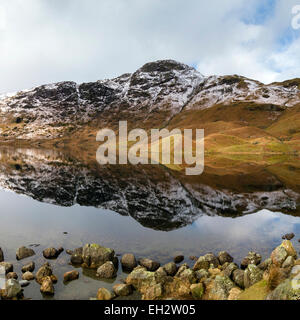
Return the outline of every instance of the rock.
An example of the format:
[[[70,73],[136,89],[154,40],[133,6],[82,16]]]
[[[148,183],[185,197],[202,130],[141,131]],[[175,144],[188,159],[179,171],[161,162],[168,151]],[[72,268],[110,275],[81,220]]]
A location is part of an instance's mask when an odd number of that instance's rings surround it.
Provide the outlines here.
[[[111,300],[116,296],[113,293],[105,288],[99,288],[98,292],[97,293],[97,300]]]
[[[234,263],[230,263],[224,271],[223,270],[224,275],[230,278],[232,275],[234,271],[238,269],[238,266]]]
[[[244,276],[244,282],[245,288],[248,288],[255,284],[263,279],[263,271],[259,269],[256,265],[252,264],[250,264],[245,271]]]
[[[269,258],[267,259],[258,265],[259,268],[264,271],[268,269],[272,263],[272,262],[271,258]]]
[[[243,292],[241,289],[237,288],[232,288],[229,293],[228,300],[238,300],[239,295]]]
[[[200,281],[201,281],[205,279],[209,278],[210,275],[208,271],[204,269],[200,269],[202,270],[197,270],[195,273],[195,275],[199,282]]]
[[[216,268],[210,268],[208,271],[210,275],[211,278],[215,278],[216,276],[221,274],[222,272],[220,269]]]
[[[160,267],[160,263],[157,262],[146,258],[139,260],[139,264],[144,267],[147,268],[148,271],[155,271]]]
[[[0,248],[0,262],[3,262],[4,260],[4,256],[1,246]]]
[[[156,280],[155,273],[153,272],[147,271],[147,269],[143,267],[137,267],[130,273],[126,279],[126,284],[131,285],[137,290],[143,293],[145,288],[150,287],[156,284]]]
[[[52,269],[49,263],[47,262],[37,271],[36,276],[36,281],[40,284],[42,284],[44,280],[44,278],[50,277],[54,274],[53,273]]]
[[[244,277],[244,273],[246,272],[240,269],[235,269],[237,270],[234,270],[232,274],[232,278],[235,284],[241,288],[243,289],[245,288]]]
[[[282,237],[282,239],[291,240],[295,237],[295,234],[293,233],[289,233],[285,235]]]
[[[230,256],[230,254],[225,251],[221,251],[218,255],[218,259],[219,259],[221,265],[225,264],[226,262],[229,263],[233,262],[233,258],[234,257]]]
[[[208,270],[210,266],[208,261],[206,260],[204,256],[200,256],[194,265],[193,268],[194,271],[201,270],[201,269]]]
[[[68,255],[73,255],[74,251],[67,249],[66,252]]]
[[[121,259],[121,263],[123,270],[127,271],[131,271],[137,266],[137,262],[135,256],[132,254],[127,254],[129,253],[125,254],[124,254]]]
[[[215,279],[211,281],[207,284],[206,289],[205,295],[207,296],[208,300],[227,300],[229,296],[231,289],[235,287],[234,283],[227,277],[218,275]]]
[[[173,262],[171,262],[163,266],[164,270],[166,271],[167,275],[172,276],[174,276],[175,275],[177,271],[177,267],[175,263]]]
[[[272,263],[279,267],[281,267],[281,266],[288,256],[288,254],[286,250],[283,246],[279,246],[272,252],[271,257]]]
[[[22,267],[22,273],[31,272],[33,272],[35,268],[35,263],[33,262],[31,262]]]
[[[282,268],[292,268],[294,266],[295,262],[294,258],[292,256],[288,256],[284,262],[283,261]]]
[[[20,286],[23,287],[27,287],[30,283],[30,282],[26,280],[23,280],[19,281]]]
[[[195,300],[200,300],[202,297],[204,292],[204,288],[202,283],[197,283],[199,284],[192,284],[190,288],[192,295]]]
[[[163,298],[163,294],[164,290],[162,284],[160,283],[158,283],[150,287],[146,288],[145,292],[143,295],[142,299],[145,300],[149,300],[151,301],[156,300],[160,300]]]
[[[54,288],[53,283],[50,276],[45,276],[47,277],[44,277],[41,285],[40,290],[43,294],[50,295],[54,295]]]
[[[70,259],[72,264],[75,265],[81,265],[83,262],[83,258],[82,256],[83,252],[83,248],[81,247],[82,248],[78,248],[73,251],[72,252],[71,259]]]
[[[183,255],[179,255],[174,257],[174,262],[177,264],[182,262],[183,260],[184,262],[184,256]]]
[[[300,298],[300,288],[299,284],[297,285],[293,285],[293,281],[287,279],[276,287],[267,297],[266,300],[299,300]]]
[[[9,272],[13,272],[13,264],[12,264],[8,262],[0,262],[0,267],[4,267],[6,274],[11,273]]]
[[[79,278],[79,272],[75,270],[67,272],[64,275],[64,282],[67,282],[75,280]]]
[[[22,279],[25,280],[30,281],[35,279],[35,276],[30,272],[29,271],[25,272],[22,276]]]
[[[199,259],[195,256],[191,256],[188,258],[192,261],[196,261]]]
[[[161,268],[158,268],[155,272],[156,275],[161,276],[167,276],[168,275],[164,268],[163,267],[159,267]]]
[[[282,242],[281,246],[287,251],[288,255],[294,257],[292,258],[297,259],[297,253],[293,246],[292,242],[287,240],[286,240]]]
[[[83,267],[94,269],[96,269],[103,265],[105,263],[109,261],[113,261],[115,254],[114,250],[100,246],[99,244],[86,244],[83,248],[82,256],[83,260]]]
[[[16,255],[17,260],[21,260],[31,256],[35,255],[35,253],[33,249],[29,248],[27,248],[23,246],[24,247],[21,247],[17,250]]]
[[[177,272],[175,276],[178,277],[180,277],[181,273],[187,269],[189,269],[189,266],[185,263],[179,267]]]
[[[259,265],[260,264],[262,259],[261,255],[260,255],[256,253],[251,251],[252,252],[249,252],[247,256],[243,259],[241,263],[241,267],[242,269],[246,269],[249,264]]]
[[[190,283],[191,284],[193,284],[197,282],[197,277],[194,270],[188,268],[184,270],[179,274],[179,278],[184,280]],[[178,277],[177,274],[176,277]]]
[[[14,279],[10,279],[6,281],[5,292],[5,296],[7,299],[11,299],[16,298],[21,295],[22,289],[18,281]]]
[[[132,294],[132,287],[131,285],[123,284],[117,284],[113,286],[113,289],[116,295],[119,296],[127,296],[131,294]]]
[[[97,269],[97,276],[101,278],[107,279],[111,279],[116,277],[117,271],[114,265],[110,260],[102,265]]]
[[[214,268],[216,268],[220,265],[220,261],[219,260],[214,254],[210,253],[209,253],[204,256],[206,260],[206,262],[207,260],[210,266],[213,265]]]
[[[43,256],[47,259],[56,259],[60,254],[61,253],[62,253],[64,249],[62,248],[56,249],[52,247],[53,248],[48,248],[44,250],[43,251]]]
[[[13,279],[17,280],[18,278],[18,277],[17,273],[13,272],[9,272],[6,276],[7,279]]]
[[[300,265],[296,265],[292,268],[291,272],[291,276],[294,277],[298,275],[299,273],[300,275]]]

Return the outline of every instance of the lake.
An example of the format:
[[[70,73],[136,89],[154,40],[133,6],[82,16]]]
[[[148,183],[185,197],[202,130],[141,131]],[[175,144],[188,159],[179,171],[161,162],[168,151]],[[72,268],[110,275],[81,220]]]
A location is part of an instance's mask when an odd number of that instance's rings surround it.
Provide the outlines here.
[[[45,261],[41,253],[44,249],[50,247],[61,247],[65,249],[74,249],[88,243],[97,243],[114,249],[116,254],[133,253],[139,258],[147,257],[157,260],[162,264],[170,262],[176,254],[184,254],[186,263],[193,264],[189,257],[226,250],[234,257],[237,264],[251,249],[267,257],[276,246],[280,244],[282,235],[293,232],[297,235],[292,244],[299,250],[300,226],[299,198],[300,194],[300,167],[298,158],[274,157],[270,158],[254,157],[247,159],[243,157],[231,156],[226,158],[217,156],[207,158],[204,174],[196,177],[185,176],[184,172],[174,171],[161,166],[100,166],[96,162],[86,161],[79,155],[75,157],[62,150],[2,147],[0,163],[0,198],[1,202],[0,225],[0,246],[4,250],[5,260],[13,263],[20,278],[22,266],[31,260],[36,262],[36,271]],[[55,295],[51,299],[88,299],[95,296],[99,287],[111,288],[127,275],[119,268],[117,280],[101,282],[95,275],[95,271],[78,269],[81,278],[66,285],[62,281],[64,272],[74,269],[69,263],[71,257],[64,251],[57,259],[50,262],[59,280],[55,287]],[[36,256],[16,262],[15,252],[21,246],[31,246],[36,252]],[[23,290],[26,299],[43,299],[37,282],[33,282]]]

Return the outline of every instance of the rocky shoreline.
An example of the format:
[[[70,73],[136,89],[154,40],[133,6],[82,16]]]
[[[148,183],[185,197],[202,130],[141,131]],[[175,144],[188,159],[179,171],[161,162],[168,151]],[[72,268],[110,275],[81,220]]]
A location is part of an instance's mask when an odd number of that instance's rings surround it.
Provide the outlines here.
[[[239,265],[235,263],[233,257],[225,250],[216,255],[211,253],[198,257],[188,257],[195,262],[191,268],[186,262],[184,264],[185,256],[175,256],[173,261],[163,265],[156,261],[146,258],[137,260],[133,253],[126,253],[119,259],[114,250],[97,244],[89,244],[73,250],[65,250],[70,255],[70,271],[65,273],[62,282],[67,283],[78,279],[80,275],[75,269],[71,269],[71,266],[94,269],[98,278],[102,280],[116,279],[120,263],[123,272],[127,272],[127,278],[113,285],[112,291],[105,288],[99,288],[92,300],[112,300],[116,298],[122,299],[131,295],[136,291],[140,294],[143,300],[300,300],[300,261],[291,241],[295,234],[288,234],[283,237],[284,241],[273,251],[268,259],[262,261],[262,256],[255,252],[249,252]],[[34,279],[40,286],[40,290],[43,295],[53,296],[55,292],[55,285],[60,279],[54,275],[52,265],[47,261],[34,273],[36,264],[32,261],[25,264],[21,269],[22,275],[20,281],[12,263],[5,261],[3,252],[0,247],[0,284],[4,282],[4,288],[0,289],[0,295],[2,300],[14,300],[25,299],[22,288],[28,286]],[[32,248],[20,247],[15,254],[18,261],[34,256],[35,252]],[[43,251],[43,257],[47,260],[56,259],[64,250],[63,248],[48,248]]]

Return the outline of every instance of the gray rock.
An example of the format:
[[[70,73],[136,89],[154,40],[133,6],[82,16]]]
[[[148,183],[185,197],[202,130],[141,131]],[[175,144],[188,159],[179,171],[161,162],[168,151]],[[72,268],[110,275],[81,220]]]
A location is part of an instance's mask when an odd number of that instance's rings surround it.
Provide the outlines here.
[[[210,275],[208,271],[204,269],[200,269],[202,270],[197,270],[195,273],[196,277],[199,281],[209,278]]]
[[[102,265],[97,269],[97,276],[101,278],[107,279],[111,279],[116,277],[117,271],[114,265],[110,260]]]
[[[22,267],[22,273],[31,272],[33,272],[35,269],[35,263],[33,262],[31,262],[27,264]]]
[[[284,262],[288,256],[288,252],[286,250],[283,246],[278,246],[272,253],[271,255],[272,263],[276,265],[277,266],[281,267]]]
[[[161,276],[168,276],[167,272],[166,271],[163,267],[159,267],[161,268],[158,268],[155,272],[156,275]]]
[[[216,268],[220,265],[220,261],[219,260],[214,254],[210,253],[209,253],[204,256],[206,260],[207,262],[208,260],[209,265],[213,265],[214,268]]]
[[[232,278],[236,285],[243,289],[245,288],[244,277],[244,273],[246,272],[240,269],[235,269],[237,270],[234,270],[232,274]]]
[[[218,275],[213,282],[213,284],[212,288],[210,292],[210,296],[217,300],[227,300],[231,289],[235,287],[234,283],[227,277]]]
[[[292,268],[291,272],[291,276],[293,277],[297,276],[300,272],[300,265],[296,265]]]
[[[200,256],[196,262],[193,268],[194,272],[195,271],[203,269],[207,270],[213,265],[214,269],[218,267],[220,263],[217,257],[211,253],[209,253],[204,256]]]
[[[225,251],[221,251],[218,255],[218,259],[219,259],[221,265],[226,264],[224,263],[229,263],[233,262],[233,258],[234,257],[230,256],[230,254]]]
[[[238,269],[238,266],[234,263],[230,263],[224,271],[223,270],[224,275],[230,278],[232,275],[234,271]]]
[[[287,279],[276,287],[267,297],[266,300],[300,300],[300,289],[299,285],[293,285],[293,282],[289,279]]]
[[[17,250],[16,255],[17,260],[21,260],[31,256],[35,255],[35,253],[33,249],[29,248],[27,248],[23,246],[24,247],[21,247]]]
[[[251,251],[252,252],[249,252],[247,256],[243,259],[241,263],[241,267],[242,269],[246,269],[249,264],[258,265],[260,264],[262,259],[261,255]]]
[[[21,294],[22,290],[22,289],[18,281],[14,279],[10,279],[6,281],[5,294],[6,298],[10,299],[18,297]]]
[[[139,261],[139,264],[144,267],[149,271],[155,271],[160,267],[160,263],[157,262],[150,259],[144,258]]]
[[[250,287],[256,283],[262,280],[263,276],[263,271],[253,264],[250,264],[245,271],[244,276],[244,282],[245,288],[249,288]]]
[[[177,271],[177,267],[175,263],[173,262],[171,262],[163,266],[163,267],[165,270],[167,274],[167,275],[172,276],[174,276],[175,275]]]
[[[294,258],[292,256],[288,256],[284,262],[283,261],[282,268],[292,268],[294,266],[295,262]]]
[[[137,266],[137,262],[135,256],[133,254],[127,253],[128,254],[124,254],[121,259],[121,263],[123,270],[127,271],[131,271]]]

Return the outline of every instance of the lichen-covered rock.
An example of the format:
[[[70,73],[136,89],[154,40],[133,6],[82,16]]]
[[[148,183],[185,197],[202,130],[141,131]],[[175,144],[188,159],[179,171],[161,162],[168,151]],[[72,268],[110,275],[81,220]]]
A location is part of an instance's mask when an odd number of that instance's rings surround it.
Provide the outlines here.
[[[104,279],[111,279],[116,277],[117,271],[112,261],[107,261],[97,269],[97,276]]]
[[[114,285],[113,289],[116,295],[119,296],[127,296],[131,294],[132,294],[132,286],[127,284],[118,284]]]
[[[231,277],[234,271],[238,269],[238,266],[234,263],[230,263],[227,267],[223,272],[225,276],[230,277]]]
[[[294,266],[295,262],[294,258],[292,256],[288,256],[284,262],[283,261],[282,268],[292,268]]]
[[[156,271],[160,266],[161,265],[157,262],[150,259],[144,258],[139,261],[139,263],[140,265],[146,268],[147,268],[148,271]]]
[[[264,271],[268,269],[272,263],[272,262],[271,258],[269,258],[259,264],[258,266],[260,269]]]
[[[171,262],[163,266],[164,270],[166,271],[167,275],[172,276],[174,276],[175,275],[177,271],[177,267],[175,263],[173,262]]]
[[[139,290],[142,294],[144,288],[152,286],[156,284],[156,280],[155,273],[153,272],[147,271],[147,269],[143,267],[137,267],[130,273],[126,279],[126,284],[131,285],[137,290]]]
[[[159,267],[161,268],[158,268],[155,272],[156,275],[161,276],[168,276],[167,272],[166,271],[163,267]]]
[[[293,280],[292,282],[289,278],[277,286],[277,288],[270,293],[267,297],[266,299],[269,300],[300,300],[300,288],[299,284],[297,285],[293,285]]]
[[[116,295],[107,289],[105,288],[99,288],[98,292],[97,293],[97,299],[100,300],[112,300],[115,296]]]
[[[255,252],[251,251],[250,251],[247,256],[243,259],[241,263],[241,267],[242,269],[246,269],[249,264],[258,265],[260,264],[262,259],[261,255]]]
[[[244,273],[244,282],[245,288],[248,288],[255,284],[263,279],[263,271],[253,264],[249,264],[247,268]]]
[[[82,255],[83,253],[83,249],[81,246],[80,248],[76,248],[76,249],[72,251],[71,257],[70,259],[72,264],[75,265],[81,265],[83,263],[83,259]]]
[[[239,287],[243,289],[245,288],[244,275],[245,271],[240,269],[235,269],[237,270],[234,270],[232,274],[232,278],[235,284]]]
[[[286,240],[282,242],[281,246],[285,249],[289,256],[291,256],[295,259],[297,259],[297,253],[293,246],[292,242],[288,240]]]
[[[229,293],[228,300],[238,300],[238,299],[240,295],[243,291],[241,289],[237,288],[232,288]]]
[[[180,277],[179,278],[187,281],[191,284],[193,284],[197,282],[197,280],[198,280],[194,270],[188,268],[184,270],[177,276],[176,274],[176,277]]]
[[[143,295],[142,299],[145,300],[159,300],[163,298],[164,291],[163,286],[161,283],[159,283],[147,288],[146,289]]]
[[[17,252],[16,253],[16,259],[19,260],[26,259],[24,258],[30,257],[34,255],[35,255],[35,253],[33,249],[29,248],[27,248],[23,246],[23,247],[18,248]]]
[[[113,261],[115,254],[114,250],[112,249],[103,247],[98,244],[86,244],[83,248],[82,255],[83,263],[83,267],[94,269],[96,269],[103,265],[105,263],[109,261]]]
[[[199,270],[195,271],[195,275],[198,280],[198,281],[202,281],[208,278],[209,278],[210,275],[208,271],[204,269]]]
[[[206,259],[205,256],[200,256],[194,265],[193,268],[194,271],[201,270],[201,269],[208,270],[210,268],[210,264],[209,263]]]
[[[18,281],[14,279],[10,279],[6,281],[5,290],[5,298],[7,299],[11,299],[16,298],[21,295],[22,289]]]
[[[229,253],[225,251],[221,251],[218,255],[218,259],[219,259],[221,265],[225,264],[226,262],[229,263],[233,262],[233,258],[232,255],[231,257]]]
[[[300,275],[300,265],[296,265],[292,268],[291,272],[291,276],[294,277],[298,275],[299,273]]]
[[[272,252],[271,257],[271,259],[273,264],[279,267],[281,267],[284,262],[288,256],[288,252],[286,250],[283,246],[279,246]]]
[[[131,271],[137,266],[137,262],[135,256],[132,254],[126,253],[128,254],[124,254],[121,259],[121,263],[123,270],[127,271]]]
[[[234,283],[232,282],[230,278],[223,276],[216,276],[216,278],[207,283],[206,288],[205,295],[205,300],[227,300],[229,296],[231,289],[235,287]]]
[[[190,288],[191,293],[193,298],[196,300],[201,300],[202,297],[204,292],[204,288],[202,283],[197,283],[199,284],[192,284]]]

